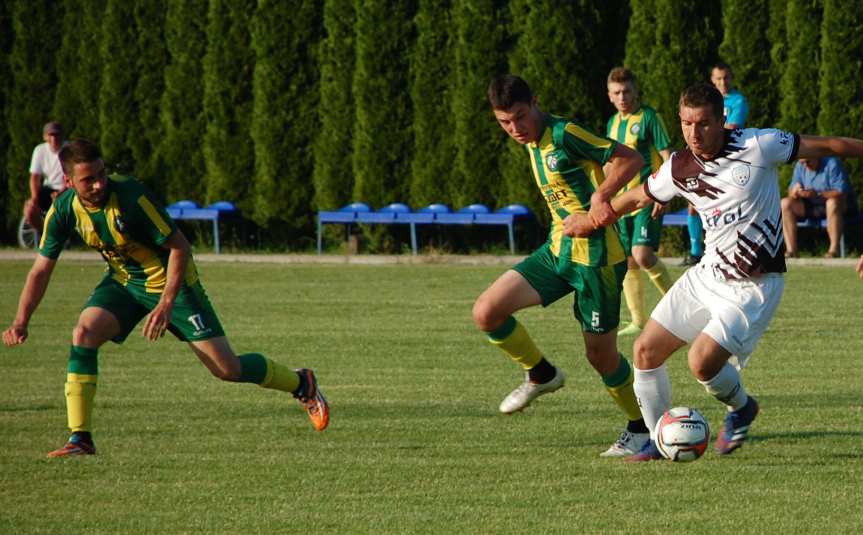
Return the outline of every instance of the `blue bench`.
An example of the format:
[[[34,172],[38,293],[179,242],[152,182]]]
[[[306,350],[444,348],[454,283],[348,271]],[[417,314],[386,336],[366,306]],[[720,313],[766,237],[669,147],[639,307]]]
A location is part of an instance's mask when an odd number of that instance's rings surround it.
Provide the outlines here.
[[[688,210],[685,208],[679,211],[664,214],[663,219],[663,225],[680,226],[686,226],[688,221]],[[802,219],[798,221],[797,226],[801,228],[821,228],[826,229],[827,225],[826,219]],[[845,227],[856,224],[863,223],[863,213],[845,218]],[[840,237],[840,257],[846,257],[845,232]]]
[[[454,212],[447,206],[442,204],[432,204],[414,212],[406,204],[394,203],[375,211],[363,203],[352,203],[334,211],[322,211],[318,213],[317,224],[317,253],[322,254],[322,229],[324,224],[341,224],[346,226],[346,235],[350,235],[350,224],[404,224],[410,227],[412,255],[418,255],[416,225],[498,225],[507,227],[511,254],[515,253],[514,225],[516,221],[530,218],[533,214],[525,206],[516,204],[510,205],[493,212],[485,205],[477,204],[468,205]]]
[[[193,220],[212,221],[214,241],[214,249],[216,254],[220,254],[220,246],[219,223],[220,218],[238,214],[238,210],[232,202],[226,201],[219,201],[211,204],[204,208],[200,207],[196,202],[189,200],[182,200],[167,206],[166,210],[171,217],[175,220]]]

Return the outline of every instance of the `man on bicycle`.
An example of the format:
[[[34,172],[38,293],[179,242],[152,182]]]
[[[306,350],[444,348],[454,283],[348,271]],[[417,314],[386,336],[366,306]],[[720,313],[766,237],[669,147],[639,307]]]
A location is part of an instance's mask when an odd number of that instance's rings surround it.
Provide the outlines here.
[[[43,128],[43,136],[44,142],[35,147],[31,160],[30,169],[30,198],[24,203],[24,218],[31,227],[41,232],[43,224],[43,213],[47,211],[58,194],[63,191],[66,187],[58,155],[64,144],[62,126],[56,122],[48,122]]]

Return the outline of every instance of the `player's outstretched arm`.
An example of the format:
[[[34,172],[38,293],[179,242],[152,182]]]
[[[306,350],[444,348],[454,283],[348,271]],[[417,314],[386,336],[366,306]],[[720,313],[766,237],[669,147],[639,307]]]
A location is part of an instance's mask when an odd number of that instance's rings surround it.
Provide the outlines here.
[[[626,214],[632,211],[650,204],[654,201],[645,193],[643,187],[638,187],[614,198],[610,204],[614,213],[613,218],[610,224],[616,222],[620,214]],[[574,237],[587,237],[598,228],[606,225],[597,225],[588,214],[579,214],[575,213],[566,217],[563,222],[564,232],[567,236]]]
[[[20,296],[16,316],[13,322],[3,333],[3,341],[6,346],[12,346],[20,344],[27,340],[28,334],[27,328],[31,317],[41,301],[49,283],[56,261],[38,254],[28,275]]]
[[[860,259],[859,259],[855,269],[858,273],[861,279],[863,279],[863,255],[861,255]]]
[[[644,164],[644,159],[638,152],[622,144],[618,144],[604,168],[607,172],[605,180],[592,195],[589,213],[591,220],[597,227],[612,224],[618,219],[611,206],[610,201],[625,184],[636,175]]]
[[[654,201],[646,193],[643,186],[629,190],[623,194],[616,197],[611,201],[612,209],[618,214],[626,214],[649,205]]]
[[[817,136],[801,135],[797,158],[819,158],[829,156],[863,158],[863,140],[853,138],[833,136]]]
[[[149,340],[156,340],[164,334],[171,320],[171,316],[175,300],[182,285],[191,248],[189,243],[181,231],[178,229],[161,245],[170,250],[167,268],[166,285],[158,303],[147,317],[143,329],[143,336]]]

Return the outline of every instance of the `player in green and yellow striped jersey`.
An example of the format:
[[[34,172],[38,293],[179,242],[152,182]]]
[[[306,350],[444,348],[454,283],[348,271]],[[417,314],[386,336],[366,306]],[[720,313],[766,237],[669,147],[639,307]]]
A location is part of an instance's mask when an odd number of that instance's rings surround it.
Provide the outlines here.
[[[609,201],[644,162],[637,152],[609,139],[595,135],[576,123],[542,112],[527,83],[517,76],[506,75],[491,81],[488,97],[498,123],[516,141],[526,147],[535,181],[549,208],[552,222],[548,241],[528,258],[499,277],[476,301],[473,308],[473,319],[477,326],[488,335],[489,341],[501,349],[526,370],[526,380],[501,402],[500,411],[507,414],[524,409],[538,396],[555,391],[563,385],[566,376],[538,350],[524,327],[512,315],[519,310],[540,304],[546,306],[571,293],[575,294],[574,314],[581,324],[587,359],[601,377],[607,390],[629,419],[626,431],[602,456],[625,456],[637,452],[649,436],[639,411],[633,390],[633,371],[628,361],[617,351],[616,332],[619,323],[620,293],[626,267],[624,250],[614,226],[605,225],[583,239],[564,236],[564,222],[574,214],[589,214],[598,225],[616,218]]]
[[[618,111],[607,121],[607,136],[638,151],[646,161],[639,172],[632,177],[622,191],[638,187],[670,157],[670,143],[666,129],[661,118],[654,109],[641,103],[635,77],[629,69],[617,66],[608,74],[607,85],[609,99]],[[644,285],[641,269],[647,272],[651,280],[663,295],[670,289],[672,282],[666,266],[655,254],[659,247],[662,226],[661,215],[653,213],[654,207],[648,206],[623,216],[619,221],[621,236],[628,258],[628,269],[623,285],[624,293],[631,317],[631,323],[619,331],[618,335],[635,335],[640,333],[647,320],[644,292]]]
[[[98,376],[98,350],[108,340],[121,343],[141,320],[146,318],[142,334],[151,341],[157,340],[168,330],[181,340],[188,342],[192,350],[213,375],[225,381],[245,382],[292,393],[304,407],[316,429],[322,431],[329,422],[329,408],[310,369],[292,370],[257,353],[235,354],[230,346],[217,316],[199,280],[187,240],[149,190],[131,177],[107,177],[98,146],[86,141],[76,140],[66,145],[59,154],[65,178],[70,187],[56,199],[46,216],[40,249],[21,294],[15,320],[2,334],[6,346],[21,345],[28,337],[28,323],[44,294],[63,245],[73,232],[77,232],[87,245],[99,251],[108,265],[108,271],[87,301],[74,328],[67,369],[66,393],[68,425],[73,434],[65,446],[49,453],[49,457],[95,454],[91,432],[91,417]]]

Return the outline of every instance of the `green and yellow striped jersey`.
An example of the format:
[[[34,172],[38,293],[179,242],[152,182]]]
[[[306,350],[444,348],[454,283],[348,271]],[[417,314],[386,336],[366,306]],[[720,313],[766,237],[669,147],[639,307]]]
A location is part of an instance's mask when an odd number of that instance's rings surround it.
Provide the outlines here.
[[[169,250],[161,246],[176,230],[176,224],[145,186],[132,177],[110,176],[108,181],[107,201],[101,209],[88,209],[82,205],[74,189],[68,189],[58,196],[46,215],[45,228],[40,244],[39,254],[52,259],[57,259],[72,232],[76,232],[88,246],[99,251],[108,264],[107,268],[112,278],[123,285],[132,285],[149,293],[161,293],[166,285]],[[190,284],[197,282],[198,276],[194,262],[190,257],[183,282]]]
[[[659,151],[669,148],[670,142],[666,128],[659,114],[651,106],[642,105],[636,112],[625,116],[619,112],[612,116],[607,123],[607,136],[638,151],[644,159],[645,163],[639,174],[633,177],[621,191],[622,192],[637,187],[649,178],[652,173],[659,169],[663,161]]]
[[[589,212],[591,196],[605,179],[602,167],[611,157],[616,145],[615,141],[595,135],[576,123],[556,116],[546,115],[544,130],[538,142],[526,144],[536,182],[550,210],[552,221],[549,238],[552,253],[557,257],[567,259],[574,263],[595,267],[615,264],[626,259],[615,225],[599,229],[587,238],[571,238],[564,235],[562,222],[569,214]]]

